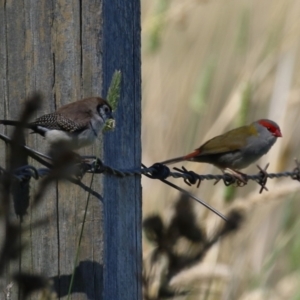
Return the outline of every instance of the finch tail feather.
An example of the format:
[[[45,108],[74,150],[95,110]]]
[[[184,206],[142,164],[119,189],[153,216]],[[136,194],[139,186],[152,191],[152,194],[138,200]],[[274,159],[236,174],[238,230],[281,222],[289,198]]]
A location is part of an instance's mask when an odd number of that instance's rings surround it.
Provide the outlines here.
[[[200,150],[198,149],[193,152],[185,156],[184,155],[184,160],[190,160],[195,157],[199,155],[200,154]]]
[[[185,160],[185,157],[184,156],[173,158],[159,163],[163,164],[168,165],[166,164],[171,164],[183,161]]]
[[[6,125],[10,125],[15,126],[20,125],[20,122],[19,121],[11,120],[0,120],[0,124]]]
[[[199,155],[200,154],[200,150],[198,149],[193,152],[187,155],[179,157],[174,158],[161,162],[161,164],[165,164],[166,165],[188,160],[193,160],[191,159]]]
[[[45,135],[45,130],[44,130],[38,126],[34,124],[21,124],[21,122],[20,121],[12,120],[0,120],[0,125],[3,124],[1,125],[18,126],[24,126],[24,128],[27,128],[33,130],[32,134],[33,133],[37,133],[43,136]]]

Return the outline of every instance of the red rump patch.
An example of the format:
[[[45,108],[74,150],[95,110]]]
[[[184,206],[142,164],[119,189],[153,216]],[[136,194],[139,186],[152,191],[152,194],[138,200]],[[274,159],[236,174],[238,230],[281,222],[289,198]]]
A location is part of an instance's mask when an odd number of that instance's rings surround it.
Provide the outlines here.
[[[185,156],[184,155],[184,159],[189,160],[187,159],[193,158],[199,155],[200,154],[200,150],[196,149],[198,150],[196,150],[193,152]]]

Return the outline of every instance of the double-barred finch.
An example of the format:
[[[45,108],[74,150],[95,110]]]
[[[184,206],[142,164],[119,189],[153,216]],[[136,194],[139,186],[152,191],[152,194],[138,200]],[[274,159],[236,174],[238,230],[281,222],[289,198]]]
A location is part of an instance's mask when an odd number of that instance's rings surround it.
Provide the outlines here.
[[[49,143],[52,150],[64,151],[75,150],[84,147],[93,143],[104,126],[106,121],[109,119],[113,119],[111,106],[109,105],[107,101],[99,97],[93,97],[84,99],[62,106],[53,113],[44,115],[36,119],[35,121],[25,125],[25,127],[33,130],[33,133],[37,133],[43,136]],[[20,121],[6,120],[0,120],[0,124],[7,125],[11,125],[15,126],[20,125]]]

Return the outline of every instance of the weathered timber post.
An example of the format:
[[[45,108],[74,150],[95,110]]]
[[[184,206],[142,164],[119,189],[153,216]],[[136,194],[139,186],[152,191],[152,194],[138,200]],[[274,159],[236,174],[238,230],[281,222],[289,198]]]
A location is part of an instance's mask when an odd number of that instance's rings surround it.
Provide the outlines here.
[[[140,142],[141,130],[141,72],[140,49],[140,0],[129,1],[115,0],[105,0],[103,4],[103,15],[106,16],[103,26],[103,81],[104,95],[107,90],[114,70],[119,69],[122,73],[121,95],[116,116],[116,126],[120,130],[115,130],[112,134],[106,135],[104,139],[105,144],[104,151],[105,161],[117,168],[125,168],[140,167],[141,159],[141,146]],[[141,268],[142,260],[141,237],[141,192],[140,177],[129,177],[123,179],[107,176],[104,179],[104,225],[105,246],[104,289],[104,299],[115,299],[130,300],[141,299],[142,295],[141,288]]]
[[[92,147],[84,149],[81,154],[94,154],[101,157],[104,150],[105,163],[118,168],[139,167],[141,154],[140,135],[140,0],[117,1],[111,0],[94,1],[48,0],[35,1],[1,0],[0,8],[0,119],[16,119],[20,113],[24,99],[33,91],[41,91],[44,96],[44,101],[38,115],[54,111],[56,107],[93,95],[101,95],[105,97],[114,71],[119,69],[122,74],[121,96],[116,114],[116,130],[105,134],[103,152],[101,140]],[[92,196],[89,205],[71,299],[141,299],[141,193],[140,178],[136,177],[120,179],[104,175],[95,175],[93,189],[103,196],[98,198]],[[53,279],[55,289],[60,299],[66,299],[73,269],[75,256],[88,193],[76,185],[61,181],[49,187],[42,202],[35,208],[30,207],[30,200],[40,183],[31,179],[29,193],[16,193],[20,198],[15,201],[23,203],[17,214],[24,219],[20,227],[28,225],[31,229],[22,235],[22,240],[27,246],[18,261],[9,265],[7,269],[6,278],[0,280],[1,286],[6,287],[10,282],[12,273],[19,270],[35,273],[41,273]],[[41,136],[27,135],[27,145],[42,152],[46,152],[46,146]],[[5,166],[7,148],[0,146],[0,165]],[[46,219],[48,224],[32,229],[29,225],[40,219]],[[11,299],[19,299],[18,288],[14,285],[11,294]],[[88,186],[91,180],[91,175],[85,175],[82,182]],[[10,135],[12,129],[0,127],[0,132]],[[12,217],[17,219],[15,208],[12,204]],[[40,168],[39,163],[29,160],[30,164]]]

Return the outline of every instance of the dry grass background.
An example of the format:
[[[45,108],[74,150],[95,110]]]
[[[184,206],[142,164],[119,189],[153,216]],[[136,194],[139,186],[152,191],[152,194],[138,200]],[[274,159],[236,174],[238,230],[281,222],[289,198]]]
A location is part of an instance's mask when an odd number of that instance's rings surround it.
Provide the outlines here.
[[[205,140],[232,128],[265,117],[275,120],[281,127],[283,136],[266,156],[259,161],[260,166],[270,161],[269,171],[275,172],[294,169],[294,156],[299,158],[300,132],[300,0],[204,0],[142,0],[143,84],[143,163],[147,165],[186,153],[201,145]],[[203,182],[199,189],[191,188],[192,192],[224,213],[232,206],[241,206],[247,215],[242,228],[236,233],[221,241],[209,251],[203,261],[172,281],[178,290],[189,287],[193,293],[181,299],[239,299],[243,300],[270,299],[300,299],[300,224],[298,216],[300,208],[299,197],[300,183],[281,179],[268,181],[269,192],[258,195],[259,187],[251,182],[246,187],[235,190],[224,187],[221,182],[215,186],[210,182]],[[157,181],[143,178],[144,217],[159,212],[167,220],[170,213],[170,208],[178,196],[177,192]],[[195,204],[199,222],[206,228],[208,235],[221,221],[199,204]],[[200,173],[220,173],[216,168],[204,164],[186,163],[186,167]],[[146,257],[152,247],[144,240],[144,253]],[[249,173],[257,172],[253,165],[244,171]],[[176,179],[176,184],[188,187]]]

